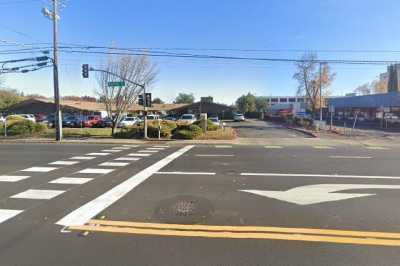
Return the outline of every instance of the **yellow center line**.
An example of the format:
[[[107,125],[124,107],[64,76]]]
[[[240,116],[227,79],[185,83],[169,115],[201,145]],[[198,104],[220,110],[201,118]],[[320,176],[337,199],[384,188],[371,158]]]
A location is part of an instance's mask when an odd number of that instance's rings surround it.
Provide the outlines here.
[[[330,235],[345,236],[362,237],[385,238],[389,238],[400,239],[400,233],[377,232],[367,231],[336,230],[332,229],[295,228],[281,227],[255,226],[227,226],[205,225],[196,225],[174,224],[150,223],[146,223],[123,221],[99,220],[91,220],[88,225],[122,226],[120,227],[133,227],[155,229],[164,229],[187,230],[217,231],[247,232],[276,232],[285,233],[308,234]]]
[[[187,237],[219,238],[244,239],[263,239],[286,240],[298,241],[321,242],[347,244],[372,245],[395,246],[400,246],[400,240],[399,240],[364,238],[342,237],[315,235],[290,234],[272,233],[267,233],[231,232],[199,231],[185,231],[166,229],[168,230],[158,229],[144,229],[129,227],[94,226],[75,226],[68,229],[75,230],[93,231],[102,232],[117,233],[164,236]]]
[[[248,239],[268,239],[281,240],[304,241],[348,244],[371,245],[400,246],[400,233],[361,231],[338,230],[328,229],[297,228],[277,227],[249,226],[220,226],[198,225],[169,224],[151,223],[145,223],[118,221],[96,220],[90,220],[89,225],[79,226],[73,226],[69,227],[70,230],[91,231],[128,234],[153,235],[165,236],[188,237],[223,238]]]

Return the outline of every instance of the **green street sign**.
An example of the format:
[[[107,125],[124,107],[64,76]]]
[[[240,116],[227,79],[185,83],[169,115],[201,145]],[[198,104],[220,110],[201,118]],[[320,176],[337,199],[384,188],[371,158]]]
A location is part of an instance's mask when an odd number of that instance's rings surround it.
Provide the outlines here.
[[[125,82],[123,81],[119,81],[115,82],[108,82],[108,86],[111,87],[121,87],[125,86]]]

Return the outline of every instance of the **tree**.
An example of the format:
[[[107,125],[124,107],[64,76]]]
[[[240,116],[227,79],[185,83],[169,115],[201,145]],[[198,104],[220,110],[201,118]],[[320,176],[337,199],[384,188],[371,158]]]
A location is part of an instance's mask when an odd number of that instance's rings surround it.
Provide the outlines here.
[[[264,96],[259,96],[257,97],[256,98],[256,103],[255,101],[256,106],[256,110],[259,112],[264,112],[268,107],[268,98]]]
[[[371,86],[374,93],[387,93],[388,91],[388,81],[386,80],[376,80],[371,83]]]
[[[174,103],[177,104],[190,104],[194,103],[195,99],[193,93],[188,94],[186,93],[179,93],[177,97],[175,99]]]
[[[256,98],[253,94],[249,93],[247,95],[243,95],[236,100],[236,106],[239,111],[243,113],[251,112],[255,112],[257,110],[256,105]]]
[[[16,90],[11,90],[1,89],[0,92],[0,111],[3,112],[7,112],[11,106],[18,103],[24,99],[24,97]]]
[[[367,95],[371,94],[372,90],[372,87],[370,83],[366,83],[362,85],[357,87],[354,91],[354,93],[357,93],[359,95]]]
[[[160,98],[154,98],[152,102],[152,103],[157,104],[164,104],[164,100],[163,102]]]
[[[143,93],[143,87],[138,85],[145,84],[146,88],[152,85],[156,79],[157,73],[155,65],[150,60],[148,56],[143,55],[141,56],[122,56],[120,57],[110,56],[103,70],[104,70],[110,73],[99,72],[97,79],[99,87],[96,92],[101,100],[105,105],[108,115],[112,122],[112,134],[114,134],[118,124],[123,117],[123,114],[127,112],[128,108],[136,101],[139,94]],[[108,86],[108,82],[120,81],[121,79],[125,80],[125,86],[119,87]],[[109,73],[117,74],[120,77],[118,77]],[[129,80],[135,82],[135,84],[127,81]]]
[[[297,71],[292,77],[297,80],[299,84],[298,86],[297,95],[301,96],[306,95],[309,101],[311,110],[314,114],[320,107],[320,95],[322,95],[322,103],[325,102],[323,98],[330,95],[329,87],[333,81],[336,75],[335,73],[331,73],[330,67],[327,63],[323,63],[317,62],[317,55],[313,54],[304,54],[300,61],[295,64]],[[321,64],[321,76],[318,68],[317,68]]]

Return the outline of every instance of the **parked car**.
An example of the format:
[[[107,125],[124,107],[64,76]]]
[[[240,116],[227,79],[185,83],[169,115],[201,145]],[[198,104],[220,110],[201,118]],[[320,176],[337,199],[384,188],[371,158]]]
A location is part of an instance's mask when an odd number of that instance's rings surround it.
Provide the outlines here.
[[[217,116],[213,116],[208,119],[215,125],[220,126],[221,124],[221,122]]]
[[[172,115],[168,115],[163,118],[165,120],[175,121],[178,119],[174,116]]]
[[[384,118],[388,123],[392,123],[392,124],[396,123],[400,123],[399,117],[396,115],[390,113],[386,113],[384,117]]]
[[[107,128],[105,127],[112,127],[112,122],[111,118],[107,117],[102,119],[101,120],[97,125],[96,123],[95,127]]]
[[[79,118],[72,116],[67,116],[63,118],[62,125],[64,127],[72,127],[70,128],[76,127],[80,127],[82,122]]]
[[[147,115],[147,120],[159,120],[160,119],[159,115],[155,115],[151,114],[152,115]]]
[[[123,118],[118,124],[118,127],[127,127],[132,126],[139,122],[139,119],[136,117],[127,117]]]
[[[99,116],[88,116],[86,120],[84,122],[84,127],[93,127],[97,126],[98,122],[99,124],[101,120],[101,117]]]
[[[245,121],[245,118],[243,114],[237,113],[233,115],[235,116],[233,117],[235,122]]]
[[[194,114],[183,114],[178,121],[178,122],[186,124],[192,124],[197,121],[197,120]]]

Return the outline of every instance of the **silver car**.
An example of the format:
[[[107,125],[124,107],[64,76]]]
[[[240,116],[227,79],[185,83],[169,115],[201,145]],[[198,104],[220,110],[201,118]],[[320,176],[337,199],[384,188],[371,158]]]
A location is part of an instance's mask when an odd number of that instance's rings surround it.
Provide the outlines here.
[[[245,121],[245,118],[243,114],[237,113],[236,115],[235,113],[233,118],[235,122]]]

